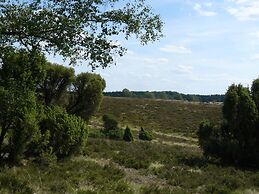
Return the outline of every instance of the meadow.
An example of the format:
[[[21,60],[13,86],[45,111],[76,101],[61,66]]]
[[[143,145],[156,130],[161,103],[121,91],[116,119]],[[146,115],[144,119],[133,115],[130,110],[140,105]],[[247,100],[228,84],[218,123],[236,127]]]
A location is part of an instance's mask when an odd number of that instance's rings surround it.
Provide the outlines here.
[[[75,156],[65,160],[41,165],[30,160],[25,160],[21,166],[11,167],[5,166],[0,169],[0,193],[73,193],[77,194],[112,193],[160,194],[171,193],[175,194],[202,193],[213,193],[217,194],[228,193],[257,193],[259,189],[259,172],[253,169],[246,169],[221,163],[217,160],[204,157],[197,141],[196,134],[199,124],[204,119],[209,119],[218,124],[222,117],[221,109],[223,105],[217,104],[189,103],[181,101],[171,101],[105,97],[99,111],[92,119],[89,125],[90,129],[88,141],[82,155]],[[113,114],[118,120],[121,127],[131,126],[134,136],[134,142],[117,141],[104,138],[100,132],[102,125],[101,117],[105,114]],[[152,130],[154,134],[154,140],[148,142],[137,139],[140,126]]]

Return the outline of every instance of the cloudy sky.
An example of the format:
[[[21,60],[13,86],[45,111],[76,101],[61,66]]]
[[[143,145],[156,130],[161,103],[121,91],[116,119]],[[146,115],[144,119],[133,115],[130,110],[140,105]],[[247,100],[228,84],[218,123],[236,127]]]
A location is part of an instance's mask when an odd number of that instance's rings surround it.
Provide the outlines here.
[[[176,91],[184,93],[207,94],[223,94],[231,83],[241,83],[246,86],[250,85],[253,79],[257,78],[259,74],[259,0],[146,0],[153,7],[155,12],[161,14],[162,19],[165,23],[164,30],[165,37],[158,42],[145,46],[141,46],[137,41],[131,40],[121,43],[128,48],[128,53],[123,57],[117,59],[117,65],[103,70],[95,71],[104,77],[107,83],[106,91],[119,91],[126,87],[130,90],[159,91]],[[76,68],[76,72],[89,71],[85,65]]]

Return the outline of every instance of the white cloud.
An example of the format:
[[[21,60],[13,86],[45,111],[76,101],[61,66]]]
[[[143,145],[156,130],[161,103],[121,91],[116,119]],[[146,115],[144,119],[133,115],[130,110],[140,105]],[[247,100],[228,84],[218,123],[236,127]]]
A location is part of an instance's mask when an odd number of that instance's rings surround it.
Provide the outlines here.
[[[258,20],[259,18],[259,1],[255,0],[228,0],[229,2],[233,2],[234,4],[233,6],[226,9],[229,14],[235,17],[240,20]]]
[[[200,4],[196,3],[193,8],[199,15],[204,16],[208,16],[208,17],[217,15],[217,13],[212,11],[207,11],[203,10],[203,8]],[[205,4],[206,7],[208,7],[212,5],[207,3],[207,5]]]
[[[255,54],[251,57],[251,60],[259,60],[259,53]]]
[[[185,54],[191,54],[192,52],[191,50],[183,46],[170,45],[166,45],[166,46],[160,48],[161,51],[170,53]]]
[[[152,57],[148,58],[147,57],[145,58],[139,57],[138,60],[142,61],[147,64],[164,64],[169,62],[169,59],[165,58],[150,58]]]
[[[176,67],[176,71],[183,74],[192,74],[193,72],[192,73],[193,67],[189,65],[177,65]]]
[[[250,33],[248,34],[255,37],[258,38],[259,38],[259,31]]]
[[[134,51],[130,50],[127,50],[126,53],[130,55],[134,55]]]

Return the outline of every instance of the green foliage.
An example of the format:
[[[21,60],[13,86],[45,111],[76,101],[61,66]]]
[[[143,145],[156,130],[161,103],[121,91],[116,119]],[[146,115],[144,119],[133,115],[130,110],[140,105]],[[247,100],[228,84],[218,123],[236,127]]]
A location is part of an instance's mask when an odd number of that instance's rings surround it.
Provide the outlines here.
[[[124,132],[123,140],[124,139],[126,141],[130,142],[134,140],[131,130],[128,126],[127,126]]]
[[[8,0],[0,3],[0,27],[1,31],[0,35],[1,43],[0,48],[10,44],[13,47],[21,47],[25,48],[29,51],[34,50],[38,50],[61,55],[66,59],[69,58],[71,63],[76,63],[77,60],[87,60],[93,68],[98,67],[107,67],[108,64],[113,63],[113,59],[114,55],[123,55],[126,50],[119,45],[114,43],[114,36],[124,35],[126,39],[133,35],[140,39],[141,43],[145,44],[150,41],[155,41],[161,37],[162,23],[159,16],[154,14],[151,8],[145,4],[145,0],[123,1],[119,0],[97,1],[72,1],[68,0],[60,1],[53,0],[45,1],[38,1],[20,0],[14,1]],[[112,7],[113,9],[106,8]]]
[[[216,127],[208,121],[203,121],[200,125],[197,134],[199,142],[200,147],[203,149],[204,156],[217,155],[220,153],[220,142],[219,136],[220,138],[219,130],[218,132]]]
[[[200,95],[188,94],[184,94],[172,91],[153,91],[151,95],[149,94],[147,95],[146,92],[142,91],[129,91],[128,89],[124,89],[120,92],[121,91],[111,92],[105,92],[104,94],[105,96],[116,97],[123,97],[140,98],[144,98],[147,96],[151,97],[157,99],[179,100],[190,101],[190,102],[194,101],[203,102],[223,102],[224,100],[224,95]]]
[[[129,90],[125,88],[125,89],[122,90],[122,96],[125,97],[132,97],[133,95]]]
[[[64,94],[67,92],[68,88],[74,80],[74,70],[73,68],[69,68],[61,65],[53,64],[48,63],[46,70],[46,76],[44,80],[37,86],[37,93],[39,97],[39,99],[43,101],[46,106],[47,104],[47,106],[59,103],[61,98],[64,98]]]
[[[104,126],[104,131],[108,131],[113,130],[118,128],[118,124],[117,120],[114,120],[116,119],[112,117],[114,116],[108,115],[103,115],[103,119],[102,117]]]
[[[109,139],[119,140],[123,139],[124,131],[123,129],[119,128],[118,123],[113,116],[109,115],[103,115],[103,119],[104,127],[102,131],[106,137],[111,138]]]
[[[149,131],[145,130],[142,126],[141,129],[139,132],[139,139],[146,141],[151,141],[153,139],[153,135],[151,131]]]
[[[23,153],[27,150],[27,146],[32,140],[38,132],[37,109],[36,105],[35,88],[38,83],[44,78],[45,67],[46,61],[44,57],[37,52],[29,53],[23,50],[15,50],[8,47],[1,50],[2,52],[0,56],[1,60],[0,79],[0,132],[1,130],[0,139],[0,155],[2,159],[8,156],[8,161],[16,163],[23,157]]]
[[[256,105],[258,110],[259,110],[259,78],[255,80],[254,79],[251,89],[252,97]]]
[[[202,147],[205,155],[214,156],[218,157],[225,161],[242,165],[249,166],[259,166],[259,150],[257,146],[259,142],[259,136],[257,123],[259,122],[258,111],[255,101],[253,101],[253,93],[255,96],[256,90],[254,81],[253,91],[251,96],[248,88],[245,88],[241,85],[231,85],[228,90],[226,94],[223,108],[223,112],[224,122],[222,123],[220,128],[212,125],[207,122],[201,124],[198,133],[200,146]]]
[[[78,117],[73,115],[69,115],[65,110],[59,107],[51,107],[46,109],[46,115],[44,119],[40,123],[40,129],[43,136],[49,136],[48,143],[46,149],[52,149],[53,153],[59,158],[63,158],[79,152],[85,145],[88,133],[88,129],[86,124],[83,120]]]
[[[0,139],[0,153],[1,157],[5,157],[5,155],[8,155],[8,160],[15,163],[19,161],[25,151],[27,146],[36,134],[38,130],[38,123],[36,119],[36,101],[35,96],[33,92],[27,90],[23,91],[18,89],[6,90],[0,87],[0,107],[1,105],[0,114],[0,132],[1,130]]]
[[[106,85],[104,79],[102,79],[100,75],[88,73],[82,73],[78,75],[77,75],[73,84],[68,106],[67,105],[67,110],[70,114],[74,114],[81,117],[86,120],[90,120],[88,119],[98,110],[102,100],[103,95],[103,91]]]
[[[0,48],[0,57],[1,61],[0,76],[0,85],[6,87],[11,88],[15,87],[26,88],[30,90],[34,91],[36,86],[44,79],[45,75],[46,63],[47,63],[45,57],[37,51],[31,52],[31,53],[21,49],[20,50],[16,50],[9,47]]]

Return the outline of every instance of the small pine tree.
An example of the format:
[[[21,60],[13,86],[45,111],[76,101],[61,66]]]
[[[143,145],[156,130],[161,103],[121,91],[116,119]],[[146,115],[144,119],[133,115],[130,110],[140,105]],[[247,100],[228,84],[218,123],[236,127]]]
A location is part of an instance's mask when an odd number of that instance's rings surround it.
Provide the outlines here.
[[[141,129],[139,133],[139,139],[146,141],[150,141],[154,138],[153,137],[152,133],[144,129],[143,128],[142,126]]]
[[[133,136],[130,128],[127,126],[125,130],[123,138],[124,140],[129,142],[133,141]]]

